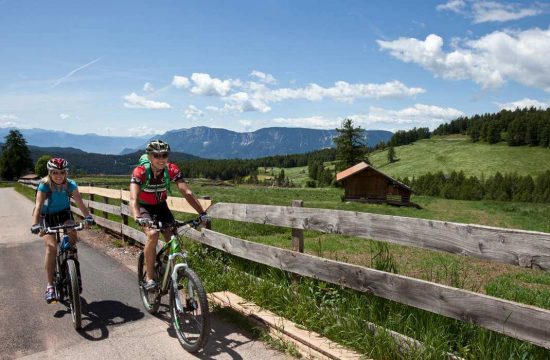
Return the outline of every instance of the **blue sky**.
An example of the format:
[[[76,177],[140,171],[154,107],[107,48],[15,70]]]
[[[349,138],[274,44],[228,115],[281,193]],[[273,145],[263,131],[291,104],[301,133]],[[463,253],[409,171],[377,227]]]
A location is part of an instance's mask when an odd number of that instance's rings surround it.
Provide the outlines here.
[[[550,104],[550,3],[538,1],[471,1],[467,0],[419,1],[331,1],[160,1],[46,1],[0,0],[0,127],[38,128],[116,136],[138,136],[203,125],[243,132],[271,126],[296,126],[332,130],[348,117],[365,129],[400,130],[418,126],[431,128],[462,115],[496,112],[503,108],[532,106],[547,108]]]

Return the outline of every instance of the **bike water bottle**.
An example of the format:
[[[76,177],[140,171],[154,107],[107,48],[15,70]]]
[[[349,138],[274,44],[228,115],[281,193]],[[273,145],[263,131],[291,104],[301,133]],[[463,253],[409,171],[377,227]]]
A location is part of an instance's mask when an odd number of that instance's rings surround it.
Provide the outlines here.
[[[62,251],[66,251],[70,249],[71,248],[71,244],[69,238],[70,237],[66,234],[64,235],[63,236],[61,246]]]

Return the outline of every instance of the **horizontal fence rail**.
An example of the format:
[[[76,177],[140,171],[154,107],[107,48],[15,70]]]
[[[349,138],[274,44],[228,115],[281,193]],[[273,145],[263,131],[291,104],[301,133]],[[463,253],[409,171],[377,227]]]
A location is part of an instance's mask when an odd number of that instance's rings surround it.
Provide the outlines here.
[[[185,226],[178,231],[184,235],[199,242],[239,257],[296,274],[336,284],[472,324],[550,349],[550,311],[540,308],[426,281],[323,258],[239,239],[231,236],[204,229],[200,232]],[[217,203],[208,210],[209,215],[214,218],[290,227],[294,230],[310,230],[356,236],[404,245],[424,248],[497,261],[521,266],[540,268],[547,271],[550,267],[550,234],[546,233],[392,216],[337,210],[264,205]],[[81,192],[124,200],[118,205],[107,204],[92,200],[83,200],[92,209],[123,217],[130,215],[129,206],[123,202],[129,198],[129,191],[88,187],[82,187]],[[93,215],[99,225],[144,244],[147,239],[144,233],[123,223]],[[181,203],[182,197],[168,203],[173,211],[184,211],[190,209]],[[72,211],[82,216],[79,209],[72,206]],[[212,202],[202,199],[203,206]]]
[[[550,234],[546,233],[431,220],[339,210],[265,205],[225,203],[217,203],[208,210],[210,217],[263,224],[361,237],[403,245],[423,248],[506,263],[531,268],[538,268],[546,271],[550,271]]]
[[[286,271],[339,285],[425,310],[434,313],[477,325],[487,329],[538,345],[550,349],[550,311],[535,307],[426,281],[327,259],[248,241],[204,229],[200,232],[190,229],[183,229],[180,231],[188,237],[207,245],[239,257]]]

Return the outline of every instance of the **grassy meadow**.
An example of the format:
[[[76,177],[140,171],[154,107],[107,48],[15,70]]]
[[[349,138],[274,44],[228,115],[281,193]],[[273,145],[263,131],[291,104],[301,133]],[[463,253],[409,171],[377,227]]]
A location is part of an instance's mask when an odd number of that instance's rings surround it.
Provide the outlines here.
[[[208,291],[229,290],[293,321],[305,328],[318,332],[371,358],[380,359],[445,359],[447,351],[466,359],[549,359],[550,354],[548,350],[464,323],[394,302],[305,278],[296,284],[290,274],[227,255],[222,252],[188,242],[192,267],[200,273]],[[304,235],[306,253],[452,286],[543,308],[550,310],[550,273],[416,248],[384,243],[362,238],[306,231]],[[550,233],[550,204],[485,201],[465,201],[413,195],[412,201],[420,205],[421,209],[383,205],[341,202],[342,188],[304,188],[307,177],[307,167],[284,169],[297,188],[279,188],[264,186],[235,185],[230,182],[190,179],[189,185],[197,196],[210,196],[213,202],[249,203],[290,206],[293,200],[303,200],[305,207],[345,210],[537,231]],[[550,150],[536,147],[509,147],[504,144],[490,145],[480,143],[474,144],[465,136],[448,136],[419,141],[413,144],[396,148],[398,162],[387,164],[387,151],[379,151],[369,155],[373,165],[393,177],[418,176],[428,172],[463,170],[466,175],[491,176],[497,171],[536,175],[550,168]],[[287,228],[214,219],[213,230],[240,238],[286,249],[291,248],[291,231]],[[426,348],[401,354],[394,341],[384,332],[375,335],[367,329],[367,321],[404,334],[424,343]],[[74,179],[81,185],[91,183],[112,188],[128,188],[129,176],[112,177],[83,177]],[[258,168],[258,178],[262,180],[279,174],[281,168]],[[32,199],[35,191],[18,185],[18,189]],[[189,214],[177,214],[181,219],[190,218]],[[173,184],[172,196],[180,196]],[[111,220],[120,221],[116,216],[108,215]]]
[[[550,357],[550,351],[463,323],[407,306],[309,279],[304,279],[298,284],[292,283],[292,277],[286,273],[230,256],[221,252],[190,243],[191,262],[204,280],[208,291],[230,290],[299,324],[376,359],[438,359],[444,357],[442,353],[450,351],[466,359],[518,358],[545,359]],[[550,274],[544,272],[449,254],[383,243],[361,238],[305,231],[305,253],[369,267],[474,291],[548,309],[550,309]],[[339,198],[344,190],[336,188],[276,188],[256,186],[214,186],[212,182],[201,180],[190,180],[190,186],[198,196],[209,195],[214,202],[225,202],[288,205],[295,199],[302,199],[306,207],[338,209],[530,230],[550,232],[550,205],[488,201],[460,201],[413,195],[413,199],[422,209],[342,202]],[[248,240],[287,249],[291,247],[290,229],[271,226],[213,219],[213,230]],[[394,342],[385,334],[373,335],[366,327],[367,321],[412,337],[426,344],[426,349],[400,355]],[[128,177],[96,178],[75,179],[80,183],[108,183],[111,188],[128,188]],[[35,192],[21,186],[30,198]],[[190,215],[178,214],[183,219]],[[121,220],[110,215],[111,220]]]
[[[374,166],[390,176],[403,178],[421,175],[430,172],[434,173],[440,171],[446,173],[463,170],[466,176],[474,175],[478,177],[494,175],[498,170],[502,173],[511,173],[515,172],[521,175],[536,175],[550,169],[550,148],[524,146],[518,147],[512,147],[503,142],[491,145],[484,143],[472,143],[469,137],[456,135],[457,136],[436,136],[430,139],[421,140],[408,145],[395,147],[396,156],[399,161],[392,163],[387,162],[387,150],[374,152],[369,157]]]

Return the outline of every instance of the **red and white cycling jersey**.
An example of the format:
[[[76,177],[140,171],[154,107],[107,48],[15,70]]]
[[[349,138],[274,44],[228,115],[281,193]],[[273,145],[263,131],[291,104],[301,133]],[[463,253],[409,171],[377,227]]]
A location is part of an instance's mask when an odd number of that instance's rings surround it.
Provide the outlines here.
[[[140,203],[155,205],[165,201],[167,197],[166,190],[167,192],[166,185],[164,178],[165,170],[161,171],[158,176],[154,176],[153,171],[151,171],[151,177],[148,186],[146,180],[147,171],[144,165],[142,165],[135,168],[132,173],[131,182],[139,185],[141,188],[138,199]],[[168,173],[170,180],[175,182],[183,178],[183,175],[177,165],[173,163],[168,163]]]

